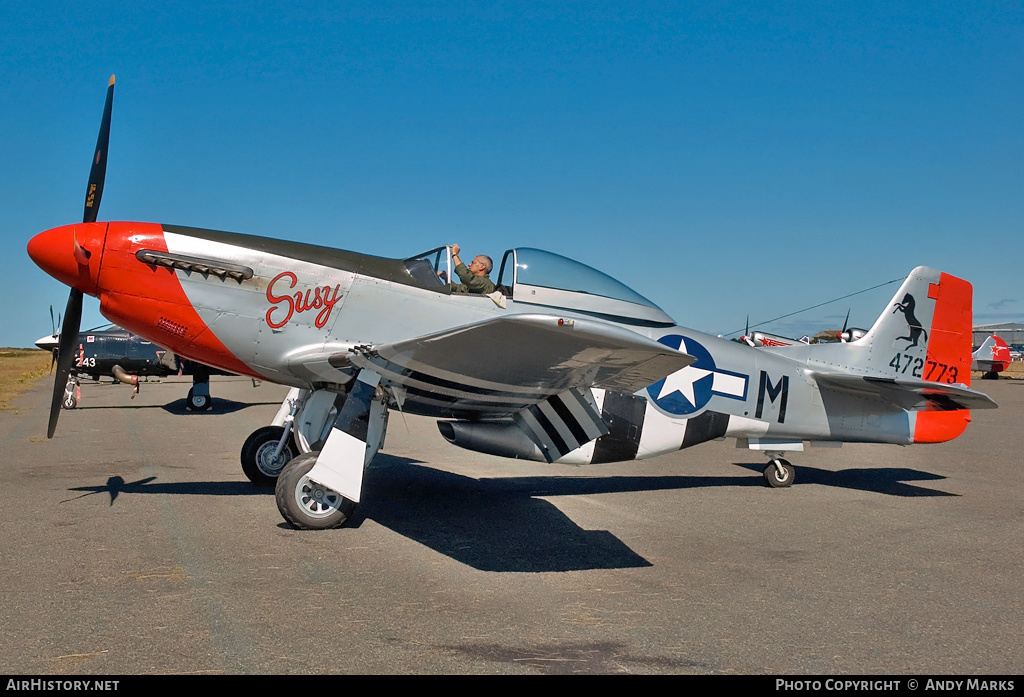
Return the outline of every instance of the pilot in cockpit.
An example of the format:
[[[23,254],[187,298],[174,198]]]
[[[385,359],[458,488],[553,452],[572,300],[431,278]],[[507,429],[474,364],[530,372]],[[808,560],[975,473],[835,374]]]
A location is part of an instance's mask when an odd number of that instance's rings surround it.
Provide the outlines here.
[[[492,269],[493,265],[491,258],[485,255],[479,255],[475,257],[468,267],[459,259],[460,245],[452,244],[451,249],[454,265],[454,270],[462,282],[450,284],[453,292],[481,294],[487,295],[495,292],[495,286],[488,275]]]

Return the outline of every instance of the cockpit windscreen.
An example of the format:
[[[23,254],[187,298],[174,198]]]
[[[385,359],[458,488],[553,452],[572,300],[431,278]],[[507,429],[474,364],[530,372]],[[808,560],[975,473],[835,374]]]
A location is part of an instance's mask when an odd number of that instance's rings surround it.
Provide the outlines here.
[[[404,260],[404,264],[411,275],[416,279],[428,287],[446,287],[448,283],[448,270],[447,247],[439,247],[414,257]]]

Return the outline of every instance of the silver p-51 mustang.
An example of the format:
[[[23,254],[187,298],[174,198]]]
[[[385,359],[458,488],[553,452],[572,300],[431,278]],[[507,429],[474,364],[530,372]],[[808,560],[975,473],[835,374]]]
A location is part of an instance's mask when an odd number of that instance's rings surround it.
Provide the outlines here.
[[[95,221],[104,172],[94,167],[87,193],[85,222],[42,231],[28,243],[29,254],[40,267],[72,288],[63,330],[77,336],[83,292],[95,295],[106,318],[181,355],[220,369],[295,387],[274,428],[254,432],[242,455],[251,479],[276,481],[276,500],[284,518],[302,529],[343,525],[362,496],[362,472],[381,446],[391,409],[439,418],[440,432],[454,445],[500,456],[578,465],[648,458],[728,435],[768,456],[765,480],[770,486],[790,486],[795,470],[782,456],[810,442],[935,443],[955,438],[965,430],[972,409],[996,406],[986,395],[971,389],[971,284],[925,266],[914,269],[866,335],[849,343],[755,348],[680,327],[655,304],[603,273],[565,257],[532,248],[508,249],[497,268],[496,291],[490,295],[455,293],[447,282],[455,271],[447,245],[404,259],[386,259],[347,251],[247,235],[150,223]],[[113,80],[94,162],[105,167]],[[53,432],[67,375],[59,365],[49,433]]]

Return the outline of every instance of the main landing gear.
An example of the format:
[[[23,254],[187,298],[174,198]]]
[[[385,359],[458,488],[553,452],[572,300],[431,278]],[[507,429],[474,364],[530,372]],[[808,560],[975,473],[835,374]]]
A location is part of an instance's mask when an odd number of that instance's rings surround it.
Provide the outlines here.
[[[766,486],[773,488],[783,488],[791,486],[795,479],[795,468],[790,462],[784,459],[776,457],[771,460],[767,465],[764,471],[764,477]]]
[[[296,457],[309,452],[326,438],[338,409],[344,401],[345,394],[324,390],[312,391],[294,388],[287,395],[271,425],[262,427],[251,433],[242,446],[240,457],[242,469],[248,479],[259,486],[274,486],[284,467]]]
[[[298,454],[293,442],[285,432],[285,427],[272,425],[257,429],[247,438],[241,449],[241,466],[247,478],[252,482],[260,486],[274,486],[284,466]]]
[[[316,463],[320,453],[316,450],[298,456],[289,463],[277,482],[275,495],[278,508],[285,520],[300,529],[332,529],[340,526],[354,513],[357,503],[329,488],[309,479],[308,473]]]
[[[380,375],[364,368],[357,375],[344,402],[326,427],[327,435],[320,448],[298,456],[289,462],[281,472],[276,485],[276,503],[283,518],[297,528],[319,530],[339,527],[351,517],[360,498],[364,471],[383,445],[388,417],[388,393],[379,385]]]

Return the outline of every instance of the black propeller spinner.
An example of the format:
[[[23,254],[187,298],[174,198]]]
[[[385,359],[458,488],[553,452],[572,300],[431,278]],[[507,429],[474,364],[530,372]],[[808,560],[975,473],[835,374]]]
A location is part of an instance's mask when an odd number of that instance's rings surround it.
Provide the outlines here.
[[[55,431],[60,411],[62,398],[74,363],[74,348],[80,329],[83,299],[83,292],[72,287],[68,300],[61,329],[58,348],[57,369],[54,382],[48,426],[47,437],[52,438]],[[83,223],[91,223],[96,221],[103,190],[106,169],[115,77],[111,76],[109,83],[94,156],[87,186],[83,219]],[[81,265],[87,262],[92,252],[79,246],[76,239],[73,252]]]

